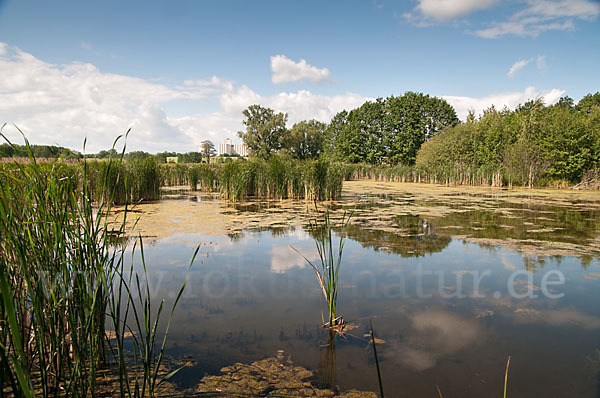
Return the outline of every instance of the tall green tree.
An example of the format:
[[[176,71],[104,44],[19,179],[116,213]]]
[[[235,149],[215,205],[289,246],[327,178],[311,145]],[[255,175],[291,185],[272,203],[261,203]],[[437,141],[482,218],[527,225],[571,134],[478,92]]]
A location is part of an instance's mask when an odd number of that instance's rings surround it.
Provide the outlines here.
[[[582,112],[588,113],[589,114],[594,107],[600,107],[600,92],[596,92],[594,95],[590,93],[583,97],[577,104],[576,109]]]
[[[0,145],[0,157],[8,157],[8,158],[12,157],[15,152],[15,148],[7,143],[5,143]]]
[[[170,152],[164,151],[166,152],[161,152],[154,155],[152,155],[157,163],[166,163],[167,156],[168,157],[175,157],[179,155],[175,152]]]
[[[326,130],[325,152],[327,156],[336,160],[352,163],[366,162],[367,151],[367,137],[361,129],[357,109],[348,112],[344,110],[335,115],[328,126]]]
[[[360,107],[349,112],[341,112],[332,119],[327,134],[327,150],[329,154],[340,160],[351,162],[367,162],[373,164],[414,164],[417,152],[424,142],[430,139],[445,127],[454,126],[459,122],[453,107],[444,100],[419,93],[407,92],[401,97],[391,97],[366,102]]]
[[[499,111],[492,107],[486,110],[478,120],[473,119],[463,124],[445,130],[423,145],[417,156],[417,165],[433,173],[450,174],[454,172],[482,172],[489,176],[490,172],[502,176],[505,183],[529,186],[559,182],[578,183],[585,173],[600,164],[600,107],[594,104],[593,95],[588,95],[583,105],[573,106],[573,102],[567,97],[550,106],[545,106],[542,100],[529,101],[520,105],[513,111],[506,109]]]
[[[117,150],[113,148],[112,148],[108,150],[103,150],[99,151],[96,157],[102,159],[107,158],[113,156],[117,156],[118,154]]]
[[[293,157],[299,159],[317,159],[322,151],[325,137],[326,124],[313,119],[309,121],[302,121],[295,124],[292,127],[282,138],[282,147],[288,150]]]
[[[243,122],[246,127],[246,131],[239,131],[238,135],[248,147],[251,155],[263,158],[267,158],[282,148],[282,140],[286,132],[286,126],[288,115],[283,113],[277,113],[272,109],[263,107],[259,105],[252,105],[242,112],[246,119]]]
[[[151,156],[149,153],[142,151],[132,151],[125,154],[126,161],[127,160],[143,160],[148,157]]]
[[[574,108],[574,101],[571,97],[567,96],[564,96],[560,98],[556,105],[563,107]]]

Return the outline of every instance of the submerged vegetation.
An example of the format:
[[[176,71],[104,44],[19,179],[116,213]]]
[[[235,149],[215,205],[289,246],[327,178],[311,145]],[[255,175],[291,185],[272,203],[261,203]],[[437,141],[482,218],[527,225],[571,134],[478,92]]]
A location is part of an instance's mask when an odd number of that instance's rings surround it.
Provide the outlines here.
[[[124,247],[112,247],[113,237],[124,231],[108,228],[107,217],[113,202],[143,196],[154,189],[156,166],[148,161],[124,166],[118,159],[92,165],[85,162],[67,166],[61,159],[50,163],[38,163],[26,141],[29,163],[7,163],[0,172],[0,340],[0,393],[18,396],[92,396],[104,391],[100,375],[106,369],[115,369],[119,395],[133,397],[154,396],[163,380],[171,376],[160,372],[170,317],[185,286],[184,282],[170,312],[167,328],[160,345],[158,323],[163,311],[164,301],[155,308],[150,295],[142,252],[143,272],[139,273],[124,263]],[[133,347],[133,352],[125,353],[126,344]],[[138,180],[130,189],[127,182],[134,179]]]

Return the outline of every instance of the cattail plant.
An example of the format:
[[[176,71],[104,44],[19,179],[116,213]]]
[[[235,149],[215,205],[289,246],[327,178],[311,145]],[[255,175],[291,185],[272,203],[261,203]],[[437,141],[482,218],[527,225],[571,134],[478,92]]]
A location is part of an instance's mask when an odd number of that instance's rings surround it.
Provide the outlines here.
[[[302,255],[313,270],[327,306],[328,314],[327,322],[325,322],[325,318],[322,312],[323,326],[330,328],[343,327],[343,317],[337,317],[337,298],[339,290],[339,273],[342,261],[342,257],[345,241],[345,232],[348,226],[352,214],[344,212],[341,221],[341,230],[336,244],[328,208],[323,214],[323,220],[310,220],[310,229],[317,248],[319,259],[319,263],[315,263],[311,261],[294,247],[291,248]]]
[[[129,186],[126,179],[122,184],[122,156],[92,167],[85,161],[74,166],[66,165],[61,158],[49,163],[38,163],[27,140],[25,141],[30,162],[13,162],[0,168],[0,392],[16,396],[95,396],[100,387],[98,375],[101,370],[117,367],[121,388],[120,395],[132,397],[153,396],[164,377],[159,376],[169,323],[184,286],[184,282],[170,312],[168,324],[161,343],[157,340],[159,319],[165,304],[161,302],[156,313],[152,313],[149,291],[141,287],[149,282],[147,272],[139,273],[132,266],[128,273],[124,266],[125,247],[111,246],[114,234],[124,234]],[[124,193],[125,205],[123,223],[115,229],[108,219],[115,197]],[[133,367],[124,350],[125,331],[134,331]],[[155,181],[154,164],[142,164],[137,178]],[[134,191],[143,196],[154,187],[140,184]],[[116,342],[109,344],[108,326],[117,337]]]

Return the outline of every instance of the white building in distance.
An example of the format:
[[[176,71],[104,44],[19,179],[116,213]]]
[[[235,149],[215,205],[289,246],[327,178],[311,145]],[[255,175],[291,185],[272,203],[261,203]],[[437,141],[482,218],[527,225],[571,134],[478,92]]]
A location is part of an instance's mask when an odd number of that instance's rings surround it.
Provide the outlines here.
[[[218,155],[232,155],[236,154],[244,157],[248,156],[248,149],[246,144],[232,144],[231,139],[227,138],[222,143],[218,145]]]

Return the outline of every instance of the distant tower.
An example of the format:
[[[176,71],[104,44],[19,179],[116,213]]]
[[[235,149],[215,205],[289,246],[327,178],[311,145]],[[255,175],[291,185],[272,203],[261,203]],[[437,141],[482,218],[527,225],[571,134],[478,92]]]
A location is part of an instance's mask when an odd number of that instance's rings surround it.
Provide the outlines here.
[[[221,155],[226,154],[230,155],[233,154],[233,146],[231,140],[232,139],[226,138],[223,142],[223,143],[218,145],[218,154]]]
[[[241,156],[246,157],[248,156],[248,149],[246,144],[235,144],[234,147],[234,153],[235,153]]]
[[[240,156],[247,157],[249,153],[248,148],[246,144],[232,144],[231,139],[227,138],[222,143],[218,145],[218,155],[222,155],[226,154],[228,155],[232,155],[236,154]],[[201,150],[202,153],[202,147]]]

